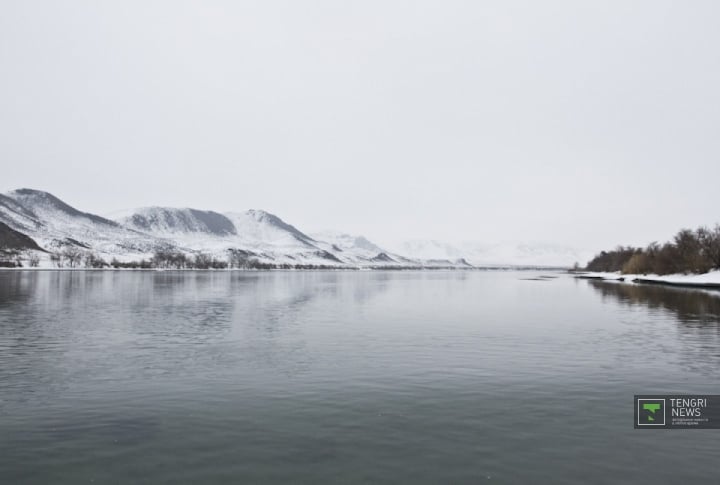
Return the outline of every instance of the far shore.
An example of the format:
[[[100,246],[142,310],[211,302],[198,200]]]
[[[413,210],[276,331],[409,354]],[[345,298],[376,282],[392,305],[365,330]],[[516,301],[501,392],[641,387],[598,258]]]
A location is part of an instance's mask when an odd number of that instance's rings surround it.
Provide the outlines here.
[[[390,266],[378,267],[324,266],[326,267],[302,268],[285,268],[281,267],[273,268],[116,268],[112,267],[96,268],[78,267],[74,268],[38,267],[0,267],[0,271],[41,271],[48,272],[52,271],[67,272],[90,271],[94,272],[101,271],[121,272],[134,271],[165,272],[250,272],[283,271],[295,272],[312,271],[544,271],[563,272],[568,271],[568,267],[530,266],[473,266],[467,267],[457,266]]]

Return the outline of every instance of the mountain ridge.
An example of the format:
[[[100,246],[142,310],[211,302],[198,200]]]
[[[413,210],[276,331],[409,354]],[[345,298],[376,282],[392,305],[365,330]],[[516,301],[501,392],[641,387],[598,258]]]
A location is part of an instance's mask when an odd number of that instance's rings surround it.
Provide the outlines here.
[[[0,223],[34,241],[38,247],[52,253],[74,248],[95,253],[101,258],[123,261],[150,260],[158,251],[197,255],[205,254],[214,259],[227,259],[229,254],[242,255],[266,266],[325,266],[358,268],[387,267],[407,268],[438,267],[471,268],[476,265],[477,248],[462,248],[434,240],[424,245],[419,243],[393,248],[382,247],[362,236],[340,232],[306,233],[272,213],[257,209],[224,213],[187,207],[182,208],[151,206],[129,210],[108,218],[80,210],[48,192],[22,187],[0,195]]]

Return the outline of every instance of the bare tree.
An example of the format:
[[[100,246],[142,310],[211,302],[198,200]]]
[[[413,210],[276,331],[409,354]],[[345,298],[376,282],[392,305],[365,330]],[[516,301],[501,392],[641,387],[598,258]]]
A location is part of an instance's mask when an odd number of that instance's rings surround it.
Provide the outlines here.
[[[699,228],[697,232],[699,241],[704,255],[709,261],[713,268],[720,269],[720,224],[716,224],[712,230],[706,227]]]
[[[85,254],[84,262],[86,268],[103,268],[108,266],[107,262],[100,257],[95,254],[91,252]]]
[[[197,269],[208,269],[212,267],[213,261],[210,255],[203,253],[197,253],[194,258],[193,266]]]
[[[189,263],[187,256],[183,252],[166,249],[160,249],[155,252],[150,263],[152,267],[159,268],[169,268],[182,269],[188,267]]]
[[[28,263],[30,267],[38,267],[40,262],[40,258],[38,254],[34,252],[33,252],[29,254],[28,259]]]
[[[78,249],[74,247],[66,247],[61,254],[62,259],[67,263],[68,267],[73,268],[77,267],[80,263],[83,257],[83,252]]]
[[[247,268],[251,267],[251,257],[254,253],[245,250],[234,248],[230,248],[232,249],[228,249],[228,263],[230,268]]]
[[[703,253],[699,235],[699,231],[693,231],[689,229],[683,229],[677,233],[674,239],[674,244],[679,261],[678,264],[682,271],[697,273],[703,273],[708,271],[712,266],[710,262]]]
[[[51,253],[50,255],[50,259],[51,263],[55,265],[58,268],[63,268],[64,266],[64,261],[62,256],[58,253]]]

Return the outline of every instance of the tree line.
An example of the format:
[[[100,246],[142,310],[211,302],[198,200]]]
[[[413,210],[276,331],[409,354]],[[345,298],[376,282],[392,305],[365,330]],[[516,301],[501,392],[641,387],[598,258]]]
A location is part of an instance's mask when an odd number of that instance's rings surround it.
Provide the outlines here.
[[[53,267],[75,269],[83,268],[96,269],[110,268],[119,269],[242,269],[268,270],[272,269],[321,270],[338,269],[337,265],[298,263],[274,263],[261,261],[257,253],[241,249],[228,249],[226,259],[220,259],[206,253],[201,252],[190,255],[174,249],[162,249],[155,251],[150,258],[130,261],[121,261],[115,258],[108,261],[90,250],[75,246],[66,246],[62,250],[49,253],[49,260]],[[37,252],[28,252],[0,249],[0,267],[20,268],[26,265],[30,267],[39,267],[40,258]],[[451,266],[402,266],[388,264],[371,266],[375,270],[448,269],[455,268]],[[352,266],[343,266],[342,269],[360,269]]]
[[[673,240],[662,244],[654,242],[644,248],[628,246],[618,246],[615,250],[603,251],[594,257],[587,265],[585,269],[589,271],[604,272],[621,272],[625,274],[656,274],[661,275],[681,273],[705,273],[712,270],[720,269],[720,223],[713,228],[701,227],[695,230],[687,229],[682,229],[674,236]]]
[[[23,267],[23,261],[25,260],[30,267],[38,267],[40,262],[40,256],[35,252],[31,252],[26,259],[24,251],[16,249],[0,248],[0,268],[18,268]]]
[[[227,254],[227,259],[220,259],[206,253],[201,252],[189,255],[177,250],[169,249],[163,249],[155,251],[151,258],[132,261],[120,261],[114,258],[109,262],[91,251],[72,246],[68,246],[57,252],[50,253],[49,258],[52,265],[57,268],[88,268],[99,269],[103,268],[128,269],[256,269],[337,269],[337,266],[312,264],[269,263],[260,261],[255,253],[239,249],[228,249]],[[20,251],[6,252],[0,252],[0,267],[23,267],[23,260],[31,267],[39,266],[40,258],[34,253],[30,253],[25,259]]]

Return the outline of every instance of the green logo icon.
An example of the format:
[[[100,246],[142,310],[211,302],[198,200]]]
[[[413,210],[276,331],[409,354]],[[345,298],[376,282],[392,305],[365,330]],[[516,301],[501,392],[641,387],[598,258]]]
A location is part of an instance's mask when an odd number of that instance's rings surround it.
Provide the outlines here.
[[[649,399],[639,398],[637,402],[637,422],[638,426],[665,426],[665,399]]]
[[[649,411],[650,414],[648,414],[647,419],[650,421],[655,421],[655,412],[661,409],[662,407],[660,404],[656,403],[644,403],[642,407],[643,407],[644,410]]]

